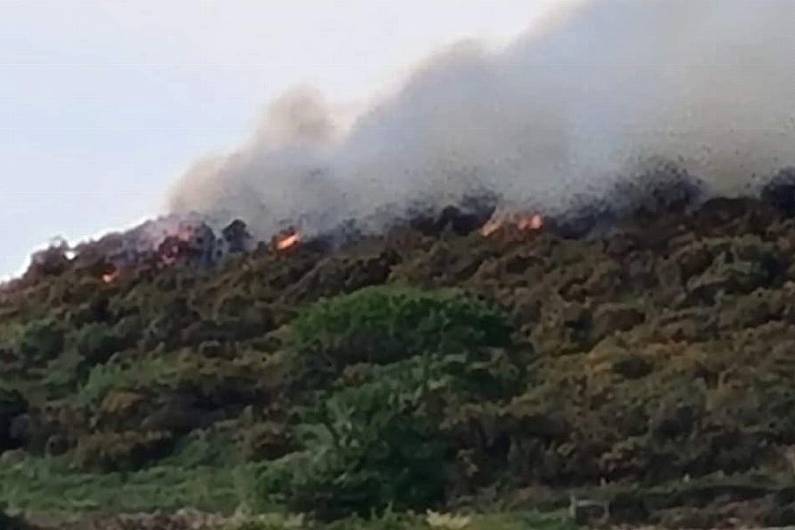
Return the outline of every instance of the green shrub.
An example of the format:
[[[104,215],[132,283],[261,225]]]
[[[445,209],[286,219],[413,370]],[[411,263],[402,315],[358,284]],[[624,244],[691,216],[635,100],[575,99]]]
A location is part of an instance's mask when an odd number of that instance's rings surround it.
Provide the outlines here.
[[[146,388],[159,379],[166,379],[172,376],[177,368],[165,358],[142,359],[131,366],[127,366],[119,364],[112,364],[98,365],[92,368],[78,395],[78,402],[84,406],[92,405],[97,406],[111,390],[134,390],[140,388]]]
[[[161,459],[172,451],[174,444],[174,439],[169,433],[159,432],[127,431],[125,432],[97,432],[80,439],[74,454],[75,464],[82,469],[104,472],[139,469],[148,463]]]
[[[34,320],[22,329],[18,342],[18,348],[23,357],[33,362],[39,362],[51,360],[62,351],[64,344],[64,335],[62,327],[54,320],[48,318],[46,319]]]
[[[189,395],[201,400],[205,406],[220,408],[256,402],[262,395],[262,381],[266,376],[256,359],[252,360],[239,359],[233,362],[220,359],[202,358],[187,351],[158,357],[144,358],[123,364],[113,362],[93,367],[80,390],[78,398],[81,405],[99,405],[110,390],[128,390],[142,392],[152,396]]]
[[[431,379],[413,366],[372,382],[336,389],[310,412],[298,430],[304,441],[304,451],[287,456],[269,467],[263,478],[265,490],[272,494],[280,494],[290,510],[301,512],[314,512],[319,518],[334,519],[354,513],[363,515],[381,511],[392,505],[399,510],[432,506],[442,501],[447,480],[447,463],[450,451],[439,429],[439,421],[429,413],[432,396]]]
[[[138,315],[130,315],[120,319],[113,327],[113,331],[116,336],[120,337],[125,344],[131,346],[137,343],[141,338],[143,334],[144,326],[142,317]]]
[[[112,354],[122,349],[124,346],[122,339],[114,333],[113,329],[106,325],[101,323],[93,323],[83,326],[76,334],[76,347],[81,356],[90,364],[98,364],[106,362]]]
[[[273,460],[289,454],[294,448],[294,442],[287,426],[280,422],[267,421],[244,427],[239,433],[238,445],[243,456],[247,461]]]
[[[72,395],[75,390],[88,375],[90,368],[76,352],[72,351],[66,351],[48,363],[42,381],[42,387],[49,399],[57,399]]]
[[[294,349],[316,362],[325,362],[335,371],[346,365],[363,362],[388,363],[425,353],[460,353],[487,346],[504,346],[509,343],[511,330],[506,317],[502,312],[481,301],[454,291],[424,291],[412,288],[382,286],[366,288],[351,294],[319,301],[302,312],[292,324],[291,344]]]

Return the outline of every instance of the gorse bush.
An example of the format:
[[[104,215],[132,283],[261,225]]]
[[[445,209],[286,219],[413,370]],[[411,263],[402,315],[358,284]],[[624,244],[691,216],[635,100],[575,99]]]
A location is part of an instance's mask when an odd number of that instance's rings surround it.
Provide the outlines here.
[[[174,355],[138,359],[130,363],[110,363],[94,366],[89,373],[78,394],[78,402],[83,405],[99,405],[107,394],[114,390],[129,390],[163,398],[176,395],[189,395],[201,400],[204,404],[221,407],[256,400],[260,394],[260,381],[264,374],[256,360],[246,361],[241,359],[234,363],[215,359],[203,358],[189,351]]]
[[[363,289],[351,294],[317,302],[301,313],[292,324],[291,346],[297,351],[317,361],[325,362],[334,372],[349,364],[366,362],[383,364],[425,353],[459,353],[486,346],[504,346],[509,343],[511,328],[505,315],[497,309],[479,300],[454,291],[442,291],[428,292],[406,287],[383,286]]]
[[[31,322],[24,327],[21,332],[18,341],[18,348],[23,357],[27,360],[33,362],[49,361],[63,351],[64,343],[64,333],[62,328],[55,320],[49,319],[39,319]]]
[[[160,378],[167,377],[175,372],[175,366],[166,359],[157,358],[153,359],[143,359],[132,366],[128,366],[112,364],[100,365],[94,367],[89,374],[78,395],[78,401],[83,405],[98,405],[111,390],[131,390],[149,385]]]
[[[169,433],[161,432],[127,431],[129,432],[97,432],[81,439],[75,451],[74,462],[80,469],[101,471],[134,470],[142,467],[147,463],[162,457],[170,453],[174,444],[174,439]]]
[[[91,364],[96,364],[105,362],[116,352],[124,347],[124,341],[114,331],[111,327],[101,323],[92,323],[84,326],[76,333],[76,344],[77,350],[86,361]]]

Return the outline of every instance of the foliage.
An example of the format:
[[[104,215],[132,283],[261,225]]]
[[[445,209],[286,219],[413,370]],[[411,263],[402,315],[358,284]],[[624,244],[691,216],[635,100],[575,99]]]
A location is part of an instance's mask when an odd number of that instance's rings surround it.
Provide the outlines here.
[[[22,445],[27,457],[14,450],[0,456],[0,500],[32,509],[135,511],[187,506],[232,512],[238,504],[281,503],[326,517],[347,516],[335,528],[426,528],[423,517],[403,513],[408,508],[450,511],[471,518],[471,529],[536,528],[511,514],[468,514],[472,499],[501,499],[526,493],[528,503],[546,499],[546,489],[586,488],[596,484],[652,484],[721,472],[791,477],[795,419],[793,351],[795,347],[795,221],[778,213],[792,205],[743,199],[718,199],[691,204],[690,186],[674,185],[658,187],[651,202],[624,204],[633,215],[615,229],[580,240],[550,220],[545,230],[530,232],[506,225],[490,236],[445,234],[424,236],[403,228],[338,249],[305,243],[284,254],[261,250],[211,268],[133,264],[109,284],[100,280],[106,264],[84,255],[61,263],[58,275],[33,275],[0,289],[0,385],[19,391],[0,403],[0,437],[8,450]],[[47,447],[68,451],[61,459],[34,460],[30,454],[56,454]],[[675,215],[647,215],[666,204],[675,208]],[[401,279],[413,287],[389,285]]]
[[[486,346],[506,346],[510,341],[510,326],[505,315],[488,304],[455,291],[426,291],[403,287],[385,286],[365,288],[350,294],[320,301],[305,309],[292,323],[292,347],[308,357],[325,362],[335,371],[347,365],[361,362],[387,363],[426,353],[459,353]]]
[[[172,377],[176,368],[174,364],[163,358],[141,359],[130,367],[120,364],[110,364],[94,366],[80,390],[78,396],[79,403],[85,406],[90,405],[98,405],[111,390],[131,390],[148,384],[159,379]]]
[[[46,318],[32,321],[23,328],[18,339],[18,348],[23,357],[34,363],[51,360],[62,351],[64,344],[64,333],[62,327],[56,320],[50,318]]]
[[[366,514],[374,510],[380,511],[391,505],[398,509],[422,507],[436,504],[442,500],[446,481],[446,466],[449,450],[427,408],[431,392],[429,374],[409,369],[377,381],[335,389],[312,410],[300,430],[304,436],[305,451],[285,458],[265,476],[265,490],[283,494],[288,507],[298,511],[311,511],[324,518],[334,518],[350,513]]]
[[[463,516],[446,513],[443,513],[428,511],[426,521],[431,528],[439,528],[447,530],[462,530],[471,525],[472,518],[468,516]]]
[[[76,334],[75,340],[77,351],[88,363],[92,365],[106,362],[110,358],[112,354],[122,349],[125,345],[123,339],[116,334],[112,328],[102,323],[91,323],[82,327]]]
[[[107,513],[131,513],[161,510],[172,512],[187,506],[211,512],[230,513],[241,505],[252,505],[259,509],[266,509],[252,494],[251,483],[258,472],[256,465],[242,463],[219,466],[187,466],[167,461],[140,471],[99,473],[74,470],[67,457],[51,458],[28,457],[18,462],[0,466],[0,502],[4,501],[15,510],[29,512],[70,514],[100,511]]]
[[[110,390],[136,390],[151,395],[165,396],[182,394],[193,395],[206,401],[210,404],[228,405],[256,398],[258,394],[264,367],[258,358],[241,359],[231,362],[220,359],[204,358],[189,352],[181,352],[173,355],[136,359],[132,362],[122,362],[97,365],[92,369],[78,394],[78,402],[84,406],[99,405]]]
[[[101,511],[105,513],[173,512],[188,506],[204,511],[229,514],[256,501],[248,483],[261,466],[249,464],[229,464],[221,466],[183,465],[177,460],[168,459],[160,465],[136,472],[87,473],[73,471],[65,458],[37,458],[29,457],[19,462],[0,467],[0,499],[6,503],[10,511],[57,514],[77,514]],[[254,506],[260,513],[239,518],[233,516],[223,530],[293,530],[325,527],[329,530],[428,530],[424,517],[387,509],[383,514],[351,517],[321,527],[304,516],[278,513],[273,505],[262,504]],[[573,530],[573,526],[556,517],[519,513],[502,513],[485,515],[474,514],[468,530],[522,530],[526,529]]]
[[[147,463],[161,458],[171,452],[174,442],[171,434],[162,432],[128,431],[126,432],[98,432],[80,439],[74,455],[75,463],[82,469],[101,471],[117,471],[138,469]]]

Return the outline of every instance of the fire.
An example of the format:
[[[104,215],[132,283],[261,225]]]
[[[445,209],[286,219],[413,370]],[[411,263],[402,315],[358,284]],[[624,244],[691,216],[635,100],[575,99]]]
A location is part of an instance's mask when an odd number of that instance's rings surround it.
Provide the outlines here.
[[[530,215],[518,215],[500,216],[494,217],[485,224],[480,231],[482,235],[488,237],[501,228],[507,225],[515,226],[519,231],[537,231],[542,229],[544,225],[544,221],[542,215],[538,214]]]
[[[542,229],[544,225],[543,218],[540,214],[535,214],[531,216],[527,216],[523,217],[518,221],[517,226],[520,230],[538,230]]]
[[[283,251],[293,247],[298,244],[301,240],[301,236],[299,232],[293,231],[284,235],[278,236],[276,240],[276,250]]]
[[[106,284],[110,284],[114,282],[115,282],[119,275],[118,269],[113,271],[104,273],[101,277],[102,281]]]

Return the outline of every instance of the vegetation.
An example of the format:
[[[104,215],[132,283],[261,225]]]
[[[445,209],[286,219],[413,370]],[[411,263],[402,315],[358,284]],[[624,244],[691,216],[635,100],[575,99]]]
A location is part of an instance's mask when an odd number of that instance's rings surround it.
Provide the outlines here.
[[[61,352],[64,342],[64,333],[62,328],[54,319],[40,319],[31,322],[24,326],[18,338],[18,347],[20,352],[24,358],[33,362],[47,361],[55,357]]]
[[[427,406],[431,381],[418,379],[428,375],[420,373],[393,373],[384,378],[349,387],[343,387],[331,392],[315,406],[300,429],[304,443],[303,452],[291,454],[279,461],[265,476],[266,491],[280,492],[285,496],[287,507],[299,512],[313,511],[322,517],[333,518],[352,513],[365,514],[391,506],[401,510],[437,505],[443,498],[446,479],[444,465],[450,452]]]
[[[488,305],[455,292],[425,292],[419,289],[388,287],[369,287],[346,296],[319,301],[301,313],[292,324],[292,348],[307,357],[323,359],[337,373],[341,367],[357,363],[387,363],[422,354],[457,353],[479,347],[506,347],[510,341],[510,327],[504,315]]]
[[[31,457],[15,464],[3,466],[0,472],[0,494],[10,511],[31,511],[40,513],[69,514],[101,510],[122,513],[146,512],[156,509],[176,511],[187,506],[208,511],[226,512],[243,503],[250,504],[257,500],[252,495],[256,467],[252,464],[229,467],[213,466],[190,467],[166,462],[132,473],[113,472],[97,473],[76,472],[64,458],[41,458]]]
[[[714,200],[688,212],[674,194],[677,211],[670,216],[629,213],[609,234],[584,240],[552,229],[532,233],[507,224],[488,237],[445,230],[419,232],[405,228],[336,251],[308,243],[284,253],[260,251],[231,258],[213,270],[187,262],[168,267],[133,264],[109,282],[103,279],[108,264],[55,258],[58,267],[41,267],[0,291],[0,499],[11,513],[87,513],[97,516],[190,507],[226,516],[223,522],[247,528],[284,527],[301,514],[304,524],[334,528],[425,528],[468,523],[466,528],[520,528],[524,509],[564,510],[571,491],[610,497],[615,522],[648,520],[681,526],[699,516],[711,523],[733,517],[723,499],[732,498],[748,521],[784,525],[795,515],[795,499],[785,493],[795,486],[792,348],[795,344],[795,225],[786,210],[752,199]],[[663,495],[655,488],[672,484],[691,489]],[[236,511],[249,514],[246,520],[228,519]]]

